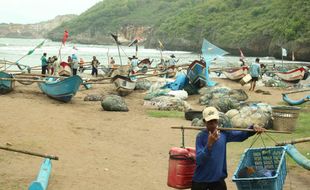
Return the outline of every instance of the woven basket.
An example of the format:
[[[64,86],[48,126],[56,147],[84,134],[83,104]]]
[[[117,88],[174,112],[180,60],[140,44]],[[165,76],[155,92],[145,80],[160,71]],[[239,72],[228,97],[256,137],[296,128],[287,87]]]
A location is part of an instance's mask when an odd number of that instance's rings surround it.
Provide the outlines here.
[[[299,107],[291,106],[278,106],[276,107],[272,107],[273,126],[273,129],[278,130],[290,131],[294,131],[296,127],[297,122],[299,115],[300,109]]]

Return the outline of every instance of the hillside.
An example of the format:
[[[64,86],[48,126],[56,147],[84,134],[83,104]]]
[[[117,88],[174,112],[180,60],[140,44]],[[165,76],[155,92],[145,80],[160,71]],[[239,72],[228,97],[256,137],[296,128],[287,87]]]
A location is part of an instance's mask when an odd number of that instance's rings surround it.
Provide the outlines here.
[[[310,1],[298,0],[293,1],[285,0],[272,0],[264,1],[242,0],[224,0],[220,1],[214,0],[159,0],[155,1],[149,0],[104,0],[91,8],[79,16],[61,25],[48,33],[48,37],[55,40],[59,40],[59,36],[62,36],[63,30],[67,28],[70,32],[70,40],[83,43],[95,43],[100,44],[113,43],[109,34],[110,32],[117,33],[123,41],[129,41],[138,36],[143,38],[144,46],[153,48],[158,46],[158,40],[163,41],[166,49],[173,50],[180,50],[199,51],[203,37],[233,54],[238,54],[238,49],[241,48],[247,56],[271,56],[280,57],[280,47],[286,48],[289,54],[288,59],[294,50],[295,56],[298,60],[310,60],[310,25],[308,21],[310,18]]]

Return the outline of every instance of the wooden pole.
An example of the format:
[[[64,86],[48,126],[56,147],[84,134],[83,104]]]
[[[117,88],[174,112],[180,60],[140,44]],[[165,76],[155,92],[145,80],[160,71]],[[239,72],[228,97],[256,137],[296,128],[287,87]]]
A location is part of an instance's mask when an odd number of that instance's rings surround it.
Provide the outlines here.
[[[7,147],[0,146],[0,149],[8,151],[16,152],[30,155],[40,157],[47,158],[55,160],[59,160],[59,157],[51,155],[37,153],[24,150],[20,150]]]
[[[292,91],[284,93],[281,94],[290,94],[303,92],[310,91],[310,89],[303,89],[305,90]]]
[[[28,79],[24,79],[20,78],[22,79],[12,78],[0,78],[0,80],[14,81],[18,81],[31,82],[47,82],[44,80],[40,80]]]
[[[239,131],[252,132],[256,132],[252,129],[236,128],[224,128],[218,127],[217,129],[221,131]],[[186,127],[180,126],[182,127],[170,127],[173,129],[182,129],[199,130],[203,130],[207,128],[203,127],[205,128],[193,127]],[[270,130],[266,130],[263,132],[270,133],[276,133],[287,134],[291,134],[291,132],[289,131],[280,131]]]
[[[276,143],[276,146],[283,146],[287,144],[294,144],[306,142],[310,142],[310,137],[305,137],[307,138],[294,139],[294,140],[279,142],[281,143]]]

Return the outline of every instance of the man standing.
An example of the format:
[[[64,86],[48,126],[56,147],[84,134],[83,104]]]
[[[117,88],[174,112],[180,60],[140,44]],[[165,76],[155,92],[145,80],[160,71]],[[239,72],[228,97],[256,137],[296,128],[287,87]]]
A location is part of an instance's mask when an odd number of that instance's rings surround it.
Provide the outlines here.
[[[96,58],[96,56],[93,56],[93,59],[91,63],[92,67],[92,71],[91,75],[94,76],[94,74],[97,78],[98,74],[98,67],[100,63]]]
[[[219,113],[217,109],[213,107],[206,107],[203,112],[203,119],[206,129],[202,131],[197,135],[196,140],[196,166],[192,181],[192,190],[227,190],[225,179],[227,176],[226,151],[226,143],[231,142],[240,142],[255,134],[255,132],[228,131],[221,131],[217,130],[219,122]],[[259,133],[263,132],[266,129],[256,126],[252,126],[248,127]]]
[[[131,60],[131,70],[132,74],[134,74],[139,70],[138,66],[138,62],[139,62],[137,57],[134,55],[133,56]]]
[[[46,74],[47,66],[48,66],[47,53],[43,53],[42,57],[41,58],[41,74],[45,75]]]
[[[250,85],[251,85],[249,91],[254,91],[254,90],[256,86],[256,82],[257,82],[260,75],[261,70],[260,67],[259,60],[260,62],[259,58],[256,58],[255,62],[250,65],[250,70],[249,68],[250,74],[252,78]]]

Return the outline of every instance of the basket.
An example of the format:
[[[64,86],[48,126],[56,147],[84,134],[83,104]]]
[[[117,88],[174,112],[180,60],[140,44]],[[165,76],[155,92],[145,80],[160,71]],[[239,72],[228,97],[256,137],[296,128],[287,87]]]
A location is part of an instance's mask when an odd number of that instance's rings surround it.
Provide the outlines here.
[[[236,183],[238,190],[282,190],[285,180],[287,172],[286,170],[285,149],[282,147],[269,147],[267,148],[263,148],[247,149],[242,156],[238,167],[233,176],[232,181]],[[246,167],[252,167],[258,170],[262,168],[269,170],[273,170],[275,173],[272,177],[262,177],[242,178],[238,177],[239,171]]]
[[[275,106],[277,107],[272,107],[273,126],[273,129],[278,130],[290,131],[294,131],[296,127],[298,116],[299,118],[299,113],[300,109],[299,107],[291,106]]]

